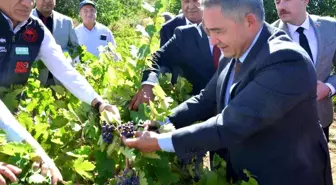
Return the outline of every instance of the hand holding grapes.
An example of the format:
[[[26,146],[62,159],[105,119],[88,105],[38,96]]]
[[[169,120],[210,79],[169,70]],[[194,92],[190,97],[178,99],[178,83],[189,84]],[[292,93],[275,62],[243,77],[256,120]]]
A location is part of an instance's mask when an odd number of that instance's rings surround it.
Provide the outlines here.
[[[122,138],[123,143],[128,147],[132,148],[136,148],[143,152],[152,152],[156,151],[161,150],[158,143],[158,136],[160,135],[154,132],[145,131],[143,132],[136,132],[135,134],[135,138],[128,138],[124,136],[121,136]]]

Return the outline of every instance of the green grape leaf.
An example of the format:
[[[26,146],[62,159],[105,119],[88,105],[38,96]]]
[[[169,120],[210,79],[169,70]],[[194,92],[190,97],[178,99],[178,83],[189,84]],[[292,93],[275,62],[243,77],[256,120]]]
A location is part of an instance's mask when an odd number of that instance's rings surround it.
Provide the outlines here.
[[[66,154],[73,157],[78,158],[86,158],[90,155],[91,151],[91,147],[89,146],[81,146],[81,148],[77,149],[72,152],[67,152]]]
[[[139,180],[139,184],[142,185],[148,185],[147,179],[145,177],[145,173],[141,171],[140,171],[138,175]]]
[[[55,86],[51,86],[51,88],[56,92],[56,96],[58,100],[59,99],[65,96],[66,96],[66,92],[64,88],[62,86],[56,85]]]
[[[160,157],[156,152],[152,152],[150,153],[141,153],[143,157],[154,159],[160,159]]]
[[[134,160],[136,157],[137,156],[133,153],[134,149],[130,149],[125,147],[120,147],[119,151],[126,157],[132,160]]]
[[[95,169],[95,165],[91,162],[88,161],[81,158],[77,158],[73,163],[73,169],[80,175],[85,179],[89,179],[91,180],[93,179],[93,175],[90,173],[89,172],[94,170]]]
[[[34,122],[31,115],[25,112],[20,112],[17,117],[18,122],[21,124],[23,124],[24,127],[29,131],[31,131],[32,130],[34,126]]]
[[[50,140],[52,141],[50,142],[52,142],[59,145],[64,145],[64,144],[61,140],[60,138],[54,138]]]

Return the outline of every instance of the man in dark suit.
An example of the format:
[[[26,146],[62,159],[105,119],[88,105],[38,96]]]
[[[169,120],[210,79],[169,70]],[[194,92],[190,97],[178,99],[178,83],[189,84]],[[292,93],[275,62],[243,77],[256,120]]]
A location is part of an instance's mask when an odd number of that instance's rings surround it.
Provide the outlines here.
[[[229,159],[236,174],[241,178],[245,178],[243,170],[248,170],[257,180],[260,185],[332,185],[330,161],[327,143],[321,127],[318,122],[316,102],[316,92],[317,80],[315,70],[311,60],[306,51],[290,39],[288,35],[264,22],[264,10],[262,0],[203,0],[204,9],[203,18],[205,26],[210,33],[211,43],[216,45],[221,49],[225,56],[233,58],[229,64],[225,66],[221,62],[217,72],[205,88],[199,95],[188,100],[176,108],[173,114],[169,117],[170,121],[179,127],[185,127],[170,133],[158,134],[154,132],[136,132],[137,138],[123,139],[125,145],[139,149],[144,152],[149,152],[160,150],[175,152],[180,158],[200,152],[209,151],[225,147],[229,149]],[[219,114],[213,117],[209,116],[207,121],[186,127],[203,116],[210,115],[215,106]]]
[[[192,24],[197,24],[201,22],[202,20],[202,12],[200,8],[200,0],[181,0],[181,2],[182,14],[177,15],[174,19],[172,19],[163,25],[160,31],[160,47],[161,47],[173,36],[175,28],[179,27],[177,26],[182,26]]]
[[[182,14],[177,15],[174,19],[172,19],[163,25],[160,31],[160,47],[161,47],[173,36],[175,28],[182,26],[195,24],[199,24],[201,22],[202,18],[202,12],[200,8],[200,0],[181,0],[181,6]],[[184,71],[179,67],[168,68],[165,66],[160,66],[160,71],[163,73],[171,73],[172,75],[172,82],[173,84],[178,77],[178,76],[183,74]]]
[[[165,66],[168,70],[172,70],[174,68],[181,68],[183,75],[193,86],[192,94],[195,95],[199,93],[201,89],[203,89],[210,80],[216,71],[221,53],[219,48],[211,45],[208,37],[201,25],[198,26],[194,25],[189,25],[176,28],[174,36],[159,50],[153,54],[153,59],[151,60],[153,64],[153,69],[144,71],[142,87],[135,96],[131,102],[130,107],[131,109],[136,110],[139,104],[142,103],[147,102],[153,98],[153,93],[152,91],[153,85],[158,84],[160,66]]]

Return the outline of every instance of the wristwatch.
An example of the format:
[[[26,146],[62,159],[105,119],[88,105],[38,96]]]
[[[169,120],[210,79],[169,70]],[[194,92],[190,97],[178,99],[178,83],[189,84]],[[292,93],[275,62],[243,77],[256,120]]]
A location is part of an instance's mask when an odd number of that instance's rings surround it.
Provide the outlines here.
[[[99,109],[102,104],[102,103],[103,102],[99,101],[95,104],[94,108],[99,112],[100,112],[100,109]]]

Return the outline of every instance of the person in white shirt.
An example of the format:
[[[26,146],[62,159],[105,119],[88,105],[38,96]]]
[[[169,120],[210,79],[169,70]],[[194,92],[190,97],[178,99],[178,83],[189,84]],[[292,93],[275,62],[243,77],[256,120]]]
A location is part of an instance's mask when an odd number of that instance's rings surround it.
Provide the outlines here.
[[[98,48],[101,46],[107,46],[110,41],[116,48],[116,43],[112,33],[107,27],[96,21],[96,13],[97,15],[96,7],[95,3],[91,1],[85,0],[80,3],[80,15],[83,22],[82,24],[78,25],[75,29],[78,39],[80,45],[82,45],[86,46],[88,52],[89,52],[98,57],[100,53]]]
[[[4,130],[6,133],[9,141],[21,141],[25,142],[29,144],[34,148],[36,153],[40,156],[43,161],[43,166],[47,168],[51,172],[53,180],[53,184],[56,184],[57,181],[62,181],[62,176],[60,172],[52,160],[45,152],[41,146],[38,143],[31,135],[14,117],[0,99],[0,129]],[[21,168],[8,164],[4,163],[0,161],[0,185],[6,185],[6,181],[3,177],[8,178],[11,182],[15,182],[18,180],[16,176],[22,172]]]
[[[119,111],[116,107],[104,102],[102,98],[98,95],[84,77],[79,74],[66,60],[63,54],[60,46],[56,44],[55,40],[50,32],[39,19],[31,15],[34,4],[34,0],[0,0],[0,25],[2,29],[0,29],[0,86],[7,87],[17,84],[23,85],[27,82],[30,73],[31,67],[36,59],[41,59],[50,72],[75,96],[84,102],[91,105],[101,112],[105,110],[112,112],[116,119],[120,119]],[[10,124],[11,131],[7,133],[11,139],[12,134],[23,137],[12,137],[17,141],[29,140],[28,134],[23,134],[27,130],[19,128],[19,123],[3,118],[0,122],[0,129],[7,129]],[[53,184],[62,179],[60,172],[53,176]],[[36,141],[33,147],[38,148]]]
[[[283,30],[297,43],[306,50],[312,61],[316,69],[318,79],[317,90],[317,102],[319,118],[328,142],[329,140],[329,128],[333,120],[333,108],[332,97],[335,93],[336,81],[336,74],[331,74],[333,66],[336,66],[336,39],[335,35],[336,31],[336,22],[334,18],[328,17],[324,17],[313,15],[307,13],[307,6],[310,0],[289,0],[291,1],[283,0],[276,0],[275,3],[278,15],[280,19],[273,23],[274,26]]]

